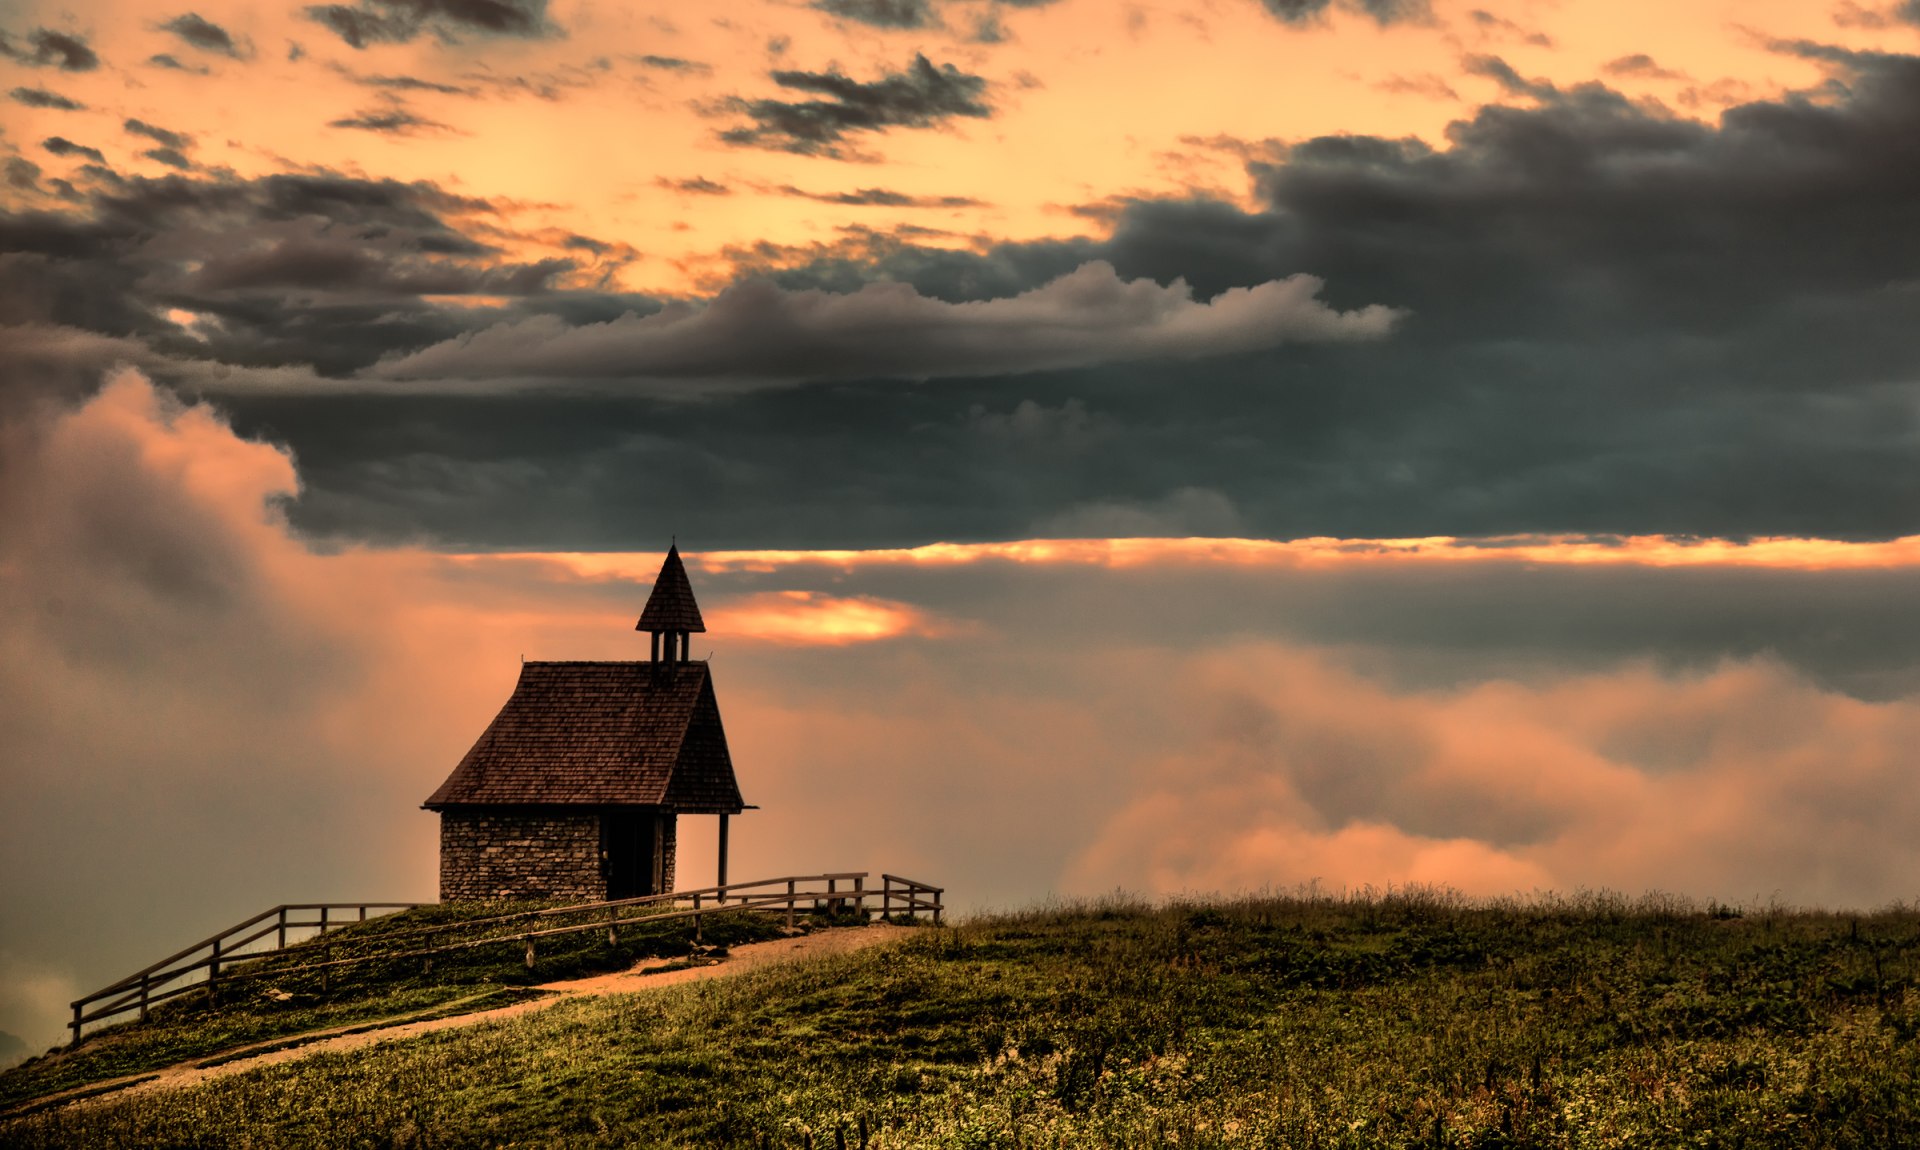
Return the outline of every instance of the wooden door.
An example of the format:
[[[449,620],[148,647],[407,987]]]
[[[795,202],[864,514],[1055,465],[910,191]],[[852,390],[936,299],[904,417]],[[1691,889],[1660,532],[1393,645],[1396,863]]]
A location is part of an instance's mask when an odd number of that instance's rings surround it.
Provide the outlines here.
[[[658,892],[660,850],[657,831],[657,816],[652,812],[617,811],[604,814],[601,821],[603,853],[606,861],[607,899],[618,899],[638,897]]]

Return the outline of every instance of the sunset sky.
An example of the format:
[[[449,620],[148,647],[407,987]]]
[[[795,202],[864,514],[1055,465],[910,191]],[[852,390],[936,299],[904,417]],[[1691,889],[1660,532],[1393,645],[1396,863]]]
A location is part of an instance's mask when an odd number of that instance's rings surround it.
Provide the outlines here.
[[[418,808],[508,694],[522,658],[645,658],[631,625],[671,537],[687,553],[743,793],[732,874],[872,867],[941,882],[970,910],[1065,896],[1437,883],[1478,895],[1591,888],[1864,907],[1920,893],[1920,1],[1676,0],[770,0],[695,6],[528,0],[362,0],[349,4],[0,4],[0,873],[0,1030],[53,1042],[70,997],[278,901],[434,897],[436,821]],[[682,877],[711,872],[713,819],[686,819]]]

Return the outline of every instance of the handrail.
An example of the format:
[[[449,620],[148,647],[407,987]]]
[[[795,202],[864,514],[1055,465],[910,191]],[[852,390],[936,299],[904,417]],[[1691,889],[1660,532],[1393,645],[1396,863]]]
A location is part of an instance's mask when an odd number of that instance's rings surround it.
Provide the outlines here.
[[[833,872],[810,875],[791,875],[622,899],[576,904],[433,925],[383,934],[378,951],[343,957],[291,966],[263,962],[288,946],[287,930],[318,926],[321,935],[346,923],[329,917],[334,910],[358,911],[358,921],[366,921],[369,909],[386,913],[434,904],[411,903],[324,903],[280,904],[72,1002],[71,1043],[78,1046],[84,1024],[137,1010],[144,1022],[152,1005],[204,987],[210,995],[218,979],[238,980],[332,969],[369,961],[424,957],[496,943],[524,944],[526,965],[534,968],[536,939],[605,929],[614,943],[622,926],[692,919],[696,941],[701,935],[704,915],[732,911],[784,911],[789,928],[803,904],[831,911],[850,910],[866,919],[877,909],[884,917],[928,911],[938,926],[943,909],[944,888],[883,872],[880,890],[866,887],[868,872]],[[592,922],[541,929],[508,930],[435,946],[408,948],[392,944],[460,931],[471,931],[583,914],[598,915]],[[171,988],[168,984],[202,969],[207,979]],[[239,950],[273,933],[276,945],[263,950]],[[318,911],[320,917],[303,921],[289,917],[289,912]],[[273,921],[241,939],[234,937],[269,920]],[[170,964],[202,954],[206,955],[174,967]]]
[[[409,902],[362,902],[281,904],[260,912],[70,1003],[74,1016],[69,1024],[72,1044],[78,1044],[83,1024],[137,1009],[143,1021],[151,1006],[204,985],[198,982],[166,990],[168,984],[199,970],[207,970],[205,985],[210,986],[219,978],[223,965],[253,961],[270,952],[239,949],[272,934],[277,934],[276,949],[287,946],[287,930],[317,927],[324,936],[331,928],[367,919],[369,910],[385,914],[429,904]],[[289,912],[319,911],[319,918],[308,921],[289,917]],[[357,911],[357,919],[331,920],[331,911]],[[240,939],[234,936],[272,918],[273,923]],[[86,1007],[117,995],[117,999],[89,1012]],[[207,956],[167,969],[174,963],[203,953]]]

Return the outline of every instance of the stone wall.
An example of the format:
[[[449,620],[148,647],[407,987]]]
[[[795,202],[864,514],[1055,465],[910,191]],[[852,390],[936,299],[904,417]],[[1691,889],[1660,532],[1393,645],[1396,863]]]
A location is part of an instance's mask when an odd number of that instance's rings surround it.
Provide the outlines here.
[[[440,897],[442,901],[506,898],[561,899],[595,902],[605,897],[606,883],[600,865],[600,821],[597,813],[568,814],[443,811],[441,816]]]
[[[663,846],[661,890],[665,892],[676,891],[677,817],[674,813],[665,813],[662,819],[660,835]]]
[[[491,811],[483,813],[451,810],[441,812],[440,859],[440,900],[445,901],[513,898],[597,901],[606,898],[607,880],[601,861],[601,822],[599,812],[570,813]],[[677,818],[666,812],[660,821],[662,891],[676,890]]]

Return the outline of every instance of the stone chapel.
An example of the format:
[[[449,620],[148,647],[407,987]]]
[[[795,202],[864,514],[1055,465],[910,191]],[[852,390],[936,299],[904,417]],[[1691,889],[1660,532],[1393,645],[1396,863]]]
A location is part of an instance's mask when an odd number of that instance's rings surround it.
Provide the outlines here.
[[[708,664],[690,658],[690,635],[706,630],[677,546],[669,551],[635,629],[652,633],[650,660],[614,662],[525,662],[513,694],[443,784],[422,805],[440,815],[440,896],[442,901],[514,898],[601,901],[674,891],[680,815],[718,815],[720,885],[726,882],[729,817],[746,809],[735,779]]]

